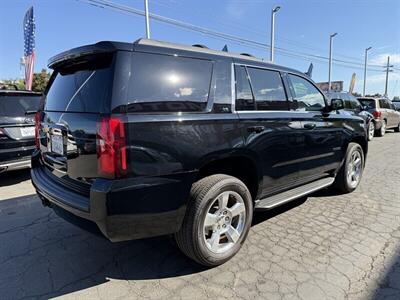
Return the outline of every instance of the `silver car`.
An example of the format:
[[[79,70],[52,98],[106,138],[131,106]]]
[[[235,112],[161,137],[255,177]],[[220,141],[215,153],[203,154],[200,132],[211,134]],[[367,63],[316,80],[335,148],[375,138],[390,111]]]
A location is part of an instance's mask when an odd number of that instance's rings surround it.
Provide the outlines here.
[[[387,129],[393,129],[397,132],[400,132],[400,112],[397,111],[393,103],[389,99],[383,98],[364,97],[362,98],[358,98],[359,100],[364,106],[366,110],[373,114],[375,121],[375,125],[376,135],[380,136],[384,135]]]

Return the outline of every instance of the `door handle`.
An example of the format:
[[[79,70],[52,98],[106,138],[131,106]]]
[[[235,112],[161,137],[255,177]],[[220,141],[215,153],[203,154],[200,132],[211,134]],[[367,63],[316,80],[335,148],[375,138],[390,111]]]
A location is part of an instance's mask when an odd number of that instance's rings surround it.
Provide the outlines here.
[[[316,124],[314,123],[307,123],[302,126],[306,129],[310,130],[315,128],[316,126]]]
[[[263,126],[250,126],[252,127],[248,127],[247,130],[250,133],[260,133],[265,130],[265,127]]]

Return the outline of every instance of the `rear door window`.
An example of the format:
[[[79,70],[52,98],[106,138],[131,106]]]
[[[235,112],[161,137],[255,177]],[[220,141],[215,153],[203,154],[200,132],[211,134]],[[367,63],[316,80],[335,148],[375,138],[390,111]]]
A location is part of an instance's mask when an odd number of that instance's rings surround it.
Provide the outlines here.
[[[131,83],[129,88],[128,95],[127,112],[160,112],[201,111],[205,109],[207,104],[209,94],[213,63],[211,61],[184,57],[143,53],[134,53]]]
[[[40,96],[28,96],[15,94],[13,95],[0,95],[0,116],[17,117],[24,117],[27,112],[33,112],[39,110],[40,100]]]
[[[256,106],[257,110],[288,110],[288,104],[282,80],[280,74],[276,71],[247,67],[253,92],[256,102]]]
[[[379,99],[380,108],[390,109],[391,108],[390,105],[389,101],[388,101],[385,99]]]

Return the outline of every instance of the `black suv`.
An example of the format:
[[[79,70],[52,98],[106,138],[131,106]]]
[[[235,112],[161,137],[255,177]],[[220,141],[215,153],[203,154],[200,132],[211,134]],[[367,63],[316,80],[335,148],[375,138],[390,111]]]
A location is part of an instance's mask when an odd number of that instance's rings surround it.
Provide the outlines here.
[[[361,117],[365,123],[365,127],[367,131],[368,140],[371,141],[374,137],[375,133],[376,125],[374,117],[371,113],[367,111],[368,107],[364,106],[358,99],[349,93],[345,92],[332,92],[327,93],[328,98],[332,100],[333,99],[342,99],[344,103],[344,109],[337,112],[343,114],[349,114]]]
[[[335,100],[328,106],[323,94],[305,74],[248,56],[210,50],[203,47],[192,47],[142,39],[132,43],[103,42],[70,50],[52,58],[49,63],[54,72],[44,96],[45,100],[37,119],[38,147],[32,157],[32,181],[43,204],[49,206],[66,219],[81,225],[94,222],[105,236],[113,242],[174,233],[178,245],[184,253],[201,264],[209,266],[221,264],[229,259],[239,250],[249,231],[254,210],[266,210],[332,185],[344,192],[351,192],[358,186],[364,166],[368,145],[363,119],[354,116],[337,114],[335,110],[343,108],[343,100]]]
[[[11,90],[0,89],[0,172],[25,168],[29,168],[31,163],[31,155],[35,148],[35,143],[34,116],[39,107],[41,94],[29,91]]]

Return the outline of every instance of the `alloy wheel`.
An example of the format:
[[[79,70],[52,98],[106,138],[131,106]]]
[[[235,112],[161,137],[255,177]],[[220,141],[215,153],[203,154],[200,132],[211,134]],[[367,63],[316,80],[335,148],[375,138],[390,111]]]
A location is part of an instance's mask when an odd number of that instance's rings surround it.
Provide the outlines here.
[[[353,188],[357,186],[360,180],[362,171],[362,157],[361,153],[357,150],[351,154],[351,157],[348,163],[347,174],[347,178],[349,185]]]
[[[233,191],[225,191],[215,198],[208,207],[203,223],[203,238],[207,247],[211,252],[218,253],[224,253],[233,247],[238,241],[244,231],[246,219],[246,207],[243,198],[237,193]]]
[[[375,131],[375,126],[373,122],[372,121],[369,123],[368,134],[368,139],[371,140],[373,139]]]

